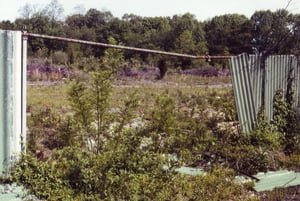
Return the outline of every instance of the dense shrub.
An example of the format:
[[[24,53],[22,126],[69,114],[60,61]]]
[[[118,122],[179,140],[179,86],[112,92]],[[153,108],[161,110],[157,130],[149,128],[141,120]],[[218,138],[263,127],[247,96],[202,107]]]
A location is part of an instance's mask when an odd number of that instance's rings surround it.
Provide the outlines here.
[[[42,162],[30,154],[26,155],[23,155],[12,175],[14,181],[23,186],[27,189],[29,194],[35,195],[38,199],[45,200],[72,200],[73,194],[72,190],[67,182],[61,178],[59,173],[60,169],[56,169],[56,162],[52,161]]]
[[[234,175],[238,173],[252,175],[259,171],[265,171],[276,168],[271,153],[281,149],[281,141],[273,135],[273,130],[264,120],[259,122],[255,131],[247,136],[232,131],[230,127],[223,129],[218,129],[218,123],[224,121],[215,114],[208,118],[205,111],[208,107],[216,111],[222,111],[224,104],[231,108],[230,98],[227,93],[216,99],[216,94],[211,93],[209,99],[197,94],[190,96],[177,91],[176,96],[166,90],[155,98],[155,107],[145,115],[147,119],[136,127],[128,127],[135,117],[135,109],[139,101],[134,95],[125,99],[124,103],[110,112],[108,102],[110,95],[110,79],[102,79],[108,75],[105,70],[102,74],[92,73],[88,80],[75,81],[71,84],[70,93],[74,114],[73,119],[65,119],[50,110],[41,110],[39,115],[32,114],[33,126],[42,129],[39,136],[44,136],[44,143],[52,152],[44,163],[30,156],[25,156],[16,167],[14,174],[15,180],[24,184],[31,192],[41,199],[56,200],[167,200],[171,198],[179,200],[257,200],[256,196],[250,197],[247,188],[234,182]],[[179,174],[174,170],[184,164],[191,164],[195,166],[201,166],[212,172],[203,176],[189,176]],[[97,126],[97,112],[111,126]],[[100,135],[101,143],[91,148],[87,142],[92,138],[95,143]],[[228,167],[235,170],[236,173],[222,169],[215,167]],[[47,130],[55,131],[56,135],[46,135]],[[99,102],[95,100],[97,89],[99,89]],[[53,182],[52,177],[59,182],[50,185],[46,182]],[[298,164],[297,159],[289,165]],[[99,135],[97,129],[103,127]],[[93,93],[93,98],[86,98]],[[106,82],[96,82],[102,80]]]
[[[207,77],[218,76],[218,69],[213,67],[200,67],[202,68],[187,69],[182,71],[183,74],[189,74],[194,75]]]
[[[27,68],[28,80],[33,81],[54,81],[61,80],[64,78],[70,78],[74,76],[74,74],[71,69],[65,66],[61,65],[55,67],[48,62],[38,59],[34,59],[28,64]]]
[[[61,51],[56,51],[52,56],[52,63],[55,65],[67,65],[68,63],[68,57],[66,53]]]
[[[79,77],[69,82],[68,96],[72,110],[68,117],[48,108],[42,109],[37,113],[32,113],[30,121],[29,150],[33,152],[40,160],[30,154],[23,156],[13,173],[14,180],[28,188],[30,193],[35,194],[39,199],[54,200],[231,200],[256,200],[256,196],[249,196],[249,188],[234,182],[235,174],[251,175],[261,171],[267,171],[271,169],[277,169],[279,164],[274,153],[279,153],[287,147],[285,139],[289,131],[287,118],[292,117],[280,111],[289,105],[280,102],[274,104],[277,108],[274,113],[278,115],[271,124],[265,120],[264,115],[259,115],[254,131],[246,135],[238,132],[235,127],[236,115],[232,96],[232,92],[218,95],[215,91],[206,95],[194,93],[186,94],[179,90],[173,94],[167,90],[163,91],[157,95],[151,94],[153,99],[152,106],[148,106],[137,111],[141,101],[137,93],[129,94],[112,107],[110,101],[113,88],[112,82],[117,73],[117,69],[123,61],[122,53],[118,50],[111,49],[105,53],[105,57],[92,63],[86,63],[86,72],[85,77]],[[203,168],[207,171],[207,175],[197,176],[190,176],[178,174],[175,170],[183,165],[190,165]],[[296,154],[278,161],[288,167],[296,167],[299,163],[297,152],[293,149]],[[139,112],[143,113],[142,118],[136,119]],[[47,157],[42,153],[47,149]]]

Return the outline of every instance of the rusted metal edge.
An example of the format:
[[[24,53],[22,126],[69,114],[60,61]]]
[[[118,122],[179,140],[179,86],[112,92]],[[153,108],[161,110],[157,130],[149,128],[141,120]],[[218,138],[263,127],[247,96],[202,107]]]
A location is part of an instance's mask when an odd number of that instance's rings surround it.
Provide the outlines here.
[[[128,46],[116,45],[104,43],[89,41],[82,40],[69,38],[54,36],[45,35],[41,34],[30,33],[24,32],[22,37],[30,37],[46,39],[64,41],[68,42],[84,44],[89,45],[100,46],[108,48],[114,48],[127,50],[134,51],[151,53],[158,54],[173,56],[189,58],[194,59],[209,59],[207,60],[214,59],[229,59],[233,56],[219,55],[212,56],[208,55],[193,55],[171,52],[156,50],[147,49],[143,48],[129,47]]]

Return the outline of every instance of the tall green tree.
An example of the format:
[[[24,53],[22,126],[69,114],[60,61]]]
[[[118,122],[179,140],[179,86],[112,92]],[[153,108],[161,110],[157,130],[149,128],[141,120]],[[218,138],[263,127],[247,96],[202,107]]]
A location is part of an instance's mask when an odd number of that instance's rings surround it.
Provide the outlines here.
[[[289,14],[289,20],[288,27],[290,31],[289,43],[290,53],[298,56],[299,54],[300,56],[300,50],[299,46],[300,42],[300,15],[298,14]]]
[[[170,21],[171,29],[170,35],[168,41],[171,47],[169,50],[186,54],[193,54],[191,55],[200,54],[204,54],[206,51],[206,42],[204,30],[202,25],[195,17],[195,16],[189,13],[185,13],[184,15],[174,15]],[[180,58],[174,58],[173,62],[175,66],[179,66],[183,68],[187,68],[191,66],[192,62],[190,59]]]
[[[290,19],[291,19],[288,11],[284,10],[278,10],[274,12],[268,11],[258,11],[254,13],[251,17],[253,43],[253,46],[257,52],[267,54],[265,55],[274,54],[290,54],[290,46],[288,42],[291,36],[291,29],[290,29],[293,24]]]
[[[195,48],[196,46],[194,41],[193,38],[192,32],[189,30],[185,30],[176,38],[174,46],[175,46],[175,49],[177,49],[179,53],[193,54],[195,52]]]
[[[15,28],[15,23],[12,22],[8,20],[4,20],[6,21],[1,21],[0,24],[0,29],[7,30],[14,30]]]
[[[72,14],[74,15],[70,15],[66,18],[65,22],[69,29],[74,30],[82,28],[82,27],[87,25],[85,16],[81,14]]]
[[[113,15],[108,11],[100,11],[96,9],[92,8],[90,9],[89,9],[85,15],[87,26],[87,27],[92,28],[101,28],[101,26],[110,21],[113,17]]]
[[[83,80],[77,79],[73,81],[68,93],[71,105],[75,112],[75,117],[78,123],[78,135],[81,136],[82,142],[88,142],[92,151],[99,152],[102,148],[103,144],[107,139],[111,137],[112,132],[110,128],[113,121],[113,115],[109,112],[110,106],[110,98],[112,90],[112,80],[114,77],[118,67],[124,65],[124,61],[122,51],[117,49],[107,49],[102,59],[93,59],[94,62],[87,65],[92,65],[91,69],[90,76],[87,82]],[[109,39],[112,44],[116,44],[116,41],[112,38]]]
[[[209,54],[213,55],[217,55],[230,54],[235,55],[244,52],[251,52],[251,40],[250,29],[248,21],[248,18],[243,15],[235,14],[227,14],[225,15],[217,16],[212,18],[212,19],[205,22],[205,27],[206,37],[209,53]]]

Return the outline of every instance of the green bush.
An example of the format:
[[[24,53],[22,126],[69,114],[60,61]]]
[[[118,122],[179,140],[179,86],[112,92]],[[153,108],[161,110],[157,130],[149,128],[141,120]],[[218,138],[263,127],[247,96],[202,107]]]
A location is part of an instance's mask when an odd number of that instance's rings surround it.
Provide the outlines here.
[[[29,155],[24,156],[16,168],[13,175],[14,179],[26,187],[30,193],[36,195],[39,199],[52,200],[160,200],[214,200],[218,201],[225,200],[258,200],[256,196],[251,196],[248,192],[247,187],[235,182],[234,171],[218,168],[209,174],[198,176],[192,176],[177,174],[172,171],[167,171],[162,168],[165,161],[162,157],[156,154],[148,152],[142,152],[138,148],[128,147],[127,140],[132,140],[132,134],[129,134],[117,143],[113,142],[114,150],[110,149],[98,155],[82,149],[78,147],[67,147],[55,153],[52,159],[47,162],[42,162]]]
[[[288,85],[287,93],[284,96],[283,90],[279,90],[275,92],[273,103],[273,122],[271,122],[283,136],[282,146],[286,154],[291,154],[294,152],[298,152],[300,148],[300,128],[299,119],[297,118],[297,114],[294,102],[295,102],[295,94],[292,87]]]
[[[101,65],[102,71],[93,72],[87,80],[75,80],[70,84],[69,95],[74,115],[65,119],[48,109],[32,116],[32,124],[39,128],[39,136],[43,136],[49,128],[56,135],[50,135],[50,138],[44,138],[44,144],[53,151],[44,163],[31,156],[24,156],[16,168],[13,174],[16,181],[25,185],[26,188],[40,199],[53,200],[168,200],[228,200],[230,195],[236,198],[247,195],[242,186],[234,183],[232,174],[219,171],[215,171],[210,175],[198,177],[185,176],[178,174],[175,170],[182,163],[191,163],[207,154],[216,154],[211,147],[214,143],[220,143],[222,138],[216,138],[203,121],[190,114],[180,114],[181,109],[177,109],[176,103],[169,92],[162,93],[155,100],[155,107],[149,113],[149,119],[138,127],[127,127],[135,117],[135,109],[139,103],[138,99],[133,95],[125,100],[123,105],[116,107],[114,113],[110,111],[111,82],[114,72],[113,70]],[[192,102],[201,102],[205,100],[195,96]],[[176,154],[178,159],[170,160],[170,154]],[[196,112],[201,111],[201,108],[195,108]],[[169,168],[165,169],[166,164]]]
[[[136,111],[143,100],[139,100],[139,93],[132,93],[119,99],[117,104],[111,104],[113,86],[112,82],[116,74],[116,68],[122,64],[123,58],[120,51],[110,50],[105,53],[105,57],[88,64],[86,77],[77,78],[71,81],[68,92],[69,99],[72,111],[67,115],[59,114],[48,108],[42,109],[37,113],[32,113],[30,120],[29,150],[33,151],[46,149],[48,153],[47,157],[40,157],[41,161],[29,154],[24,156],[16,166],[13,175],[14,180],[24,185],[32,193],[41,199],[52,200],[230,200],[258,200],[255,196],[249,196],[249,185],[245,186],[235,183],[234,178],[235,174],[254,174],[258,172],[277,168],[278,162],[273,153],[279,153],[287,147],[286,139],[289,134],[289,115],[280,111],[289,106],[279,101],[276,105],[274,122],[268,123],[263,115],[259,115],[255,130],[247,135],[242,135],[227,121],[236,121],[236,114],[232,98],[232,93],[219,95],[214,91],[207,96],[195,93],[191,95],[181,91],[173,93],[167,90],[160,93],[151,93],[150,99],[143,102],[151,104]],[[199,176],[190,176],[179,174],[174,170],[183,165],[200,166],[206,168],[207,174]],[[281,162],[287,166],[294,167],[299,163],[297,157],[290,157]],[[294,126],[292,136],[298,136]],[[220,128],[220,123],[225,123],[224,128]],[[138,114],[144,117],[136,119]]]
[[[228,169],[221,169],[217,168],[212,172],[210,174],[197,176],[177,175],[173,180],[162,192],[161,196],[156,200],[190,200],[213,201],[238,200],[259,201],[258,197],[249,195],[244,185],[239,184],[234,181],[234,172]]]
[[[56,51],[52,56],[52,63],[56,65],[67,65],[68,63],[68,55],[64,52],[60,51]]]
[[[42,162],[40,161],[32,155],[28,154],[29,155],[23,155],[20,160],[12,174],[12,177],[14,181],[23,186],[27,189],[29,194],[35,195],[38,199],[45,200],[72,200],[73,192],[68,183],[61,178],[59,173],[60,169],[56,169],[56,161]]]

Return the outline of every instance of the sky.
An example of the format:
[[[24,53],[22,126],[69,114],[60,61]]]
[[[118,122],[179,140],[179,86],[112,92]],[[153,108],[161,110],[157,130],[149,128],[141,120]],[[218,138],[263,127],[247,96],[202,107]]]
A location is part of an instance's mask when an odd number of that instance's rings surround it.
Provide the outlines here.
[[[300,0],[225,0],[57,0],[63,7],[65,16],[72,14],[77,10],[74,8],[79,6],[87,11],[90,8],[95,8],[101,11],[110,11],[113,15],[113,16],[121,18],[125,14],[133,14],[146,17],[163,16],[168,16],[179,15],[187,13],[193,14],[198,20],[202,21],[210,19],[215,16],[226,14],[231,14],[235,13],[239,14],[243,14],[250,18],[253,13],[258,10],[268,10],[275,11],[286,7],[289,1],[291,1],[287,9],[290,13],[300,13]],[[52,0],[6,0],[0,8],[0,21],[5,20],[13,21],[20,16],[20,8],[24,6],[27,3],[43,8]]]

